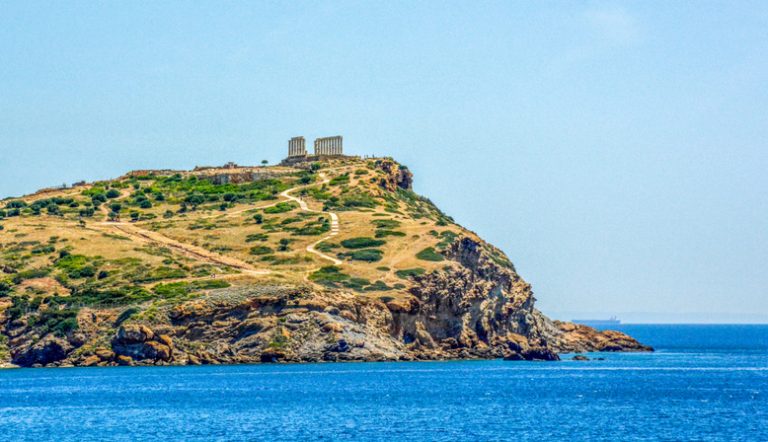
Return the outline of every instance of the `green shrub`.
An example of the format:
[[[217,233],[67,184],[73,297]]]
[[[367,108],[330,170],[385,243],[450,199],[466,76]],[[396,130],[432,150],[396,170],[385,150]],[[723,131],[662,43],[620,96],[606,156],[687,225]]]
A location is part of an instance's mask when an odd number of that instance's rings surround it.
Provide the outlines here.
[[[355,261],[372,262],[377,262],[382,259],[384,254],[382,250],[376,249],[364,249],[360,250],[355,250],[351,252],[339,254],[341,256],[346,257],[350,259]]]
[[[323,285],[334,287],[337,287],[340,282],[350,279],[349,275],[343,273],[339,267],[335,266],[326,266],[312,273],[309,277],[309,279]]]
[[[389,219],[377,219],[372,222],[376,228],[381,229],[389,229],[396,228],[401,226],[401,222],[395,220]]]
[[[27,206],[27,203],[21,200],[15,200],[8,202],[5,207],[8,209],[18,209],[23,208]]]
[[[372,284],[366,287],[365,286],[365,291],[388,291],[393,289],[387,285],[383,281],[379,280],[377,280]]]
[[[436,252],[434,248],[428,247],[416,254],[416,258],[427,261],[439,262],[445,260],[444,256]]]
[[[269,214],[277,214],[291,211],[298,206],[294,203],[284,202],[280,202],[273,206],[264,209],[264,213]]]
[[[106,193],[106,198],[112,199],[116,198],[120,196],[120,192],[116,189],[109,189]]]
[[[350,174],[346,173],[345,174],[339,175],[331,179],[329,183],[331,185],[340,185],[349,183],[350,179],[349,175]]]
[[[374,239],[369,237],[358,237],[354,238],[348,239],[341,241],[341,245],[349,249],[358,249],[372,247],[377,247],[385,244],[387,241]]]
[[[266,241],[268,240],[268,234],[262,233],[258,233],[254,234],[248,234],[246,237],[245,242]]]
[[[402,279],[408,279],[415,276],[420,276],[424,274],[426,270],[422,268],[413,268],[407,269],[399,270],[395,272],[398,277]]]
[[[49,254],[54,252],[55,251],[55,247],[51,245],[47,245],[45,246],[37,247],[32,249],[31,252],[34,255]]]
[[[255,246],[250,248],[250,254],[255,255],[265,255],[274,253],[274,251],[272,248],[265,246]]]
[[[319,251],[324,252],[329,252],[335,249],[337,249],[341,247],[339,244],[331,242],[322,242],[318,244],[315,248]]]
[[[375,237],[378,238],[384,238],[389,236],[398,237],[403,237],[407,235],[403,232],[390,230],[385,230],[381,229],[375,231]]]

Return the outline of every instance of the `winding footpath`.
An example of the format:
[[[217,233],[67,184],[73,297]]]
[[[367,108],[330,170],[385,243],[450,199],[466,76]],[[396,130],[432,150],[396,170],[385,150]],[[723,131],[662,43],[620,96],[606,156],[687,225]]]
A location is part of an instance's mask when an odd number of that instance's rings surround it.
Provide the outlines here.
[[[331,231],[328,235],[311,244],[306,247],[307,252],[314,254],[333,263],[335,265],[341,265],[343,261],[319,251],[315,248],[318,244],[331,238],[339,234],[339,219],[337,214],[333,212],[326,212],[319,210],[311,209],[304,200],[289,194],[298,188],[293,188],[284,191],[280,195],[299,204],[301,210],[309,212],[328,214],[331,218]],[[319,175],[324,180],[319,184],[326,184],[331,181],[322,171]]]
[[[117,221],[108,221],[109,211],[104,203],[100,209],[106,221],[90,224],[98,230],[116,230],[139,241],[164,245],[194,259],[220,265],[228,266],[239,270],[243,273],[255,276],[270,274],[272,270],[259,269],[246,262],[233,257],[219,254],[200,247],[178,241],[151,230],[144,229],[133,223]],[[339,234],[339,219],[337,213],[311,209],[304,200],[291,195],[290,193],[306,186],[298,186],[283,191],[280,195],[287,200],[296,202],[303,211],[326,214],[331,217],[331,231],[328,235],[306,247],[307,252],[314,254],[337,265],[342,265],[342,261],[334,257],[321,252],[315,248],[318,244]],[[255,209],[261,209],[278,204],[274,203],[266,206],[256,207],[248,207],[226,214],[229,215]],[[331,180],[323,173],[319,173],[323,181],[319,184],[327,184]],[[120,197],[128,197],[128,192],[122,191]]]

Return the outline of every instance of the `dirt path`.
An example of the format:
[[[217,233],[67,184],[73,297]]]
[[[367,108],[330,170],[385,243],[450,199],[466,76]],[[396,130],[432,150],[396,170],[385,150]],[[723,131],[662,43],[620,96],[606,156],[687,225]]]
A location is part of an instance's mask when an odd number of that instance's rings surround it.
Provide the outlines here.
[[[290,193],[298,188],[292,188],[281,193],[281,196],[298,203],[302,211],[326,214],[330,215],[331,219],[331,231],[328,235],[311,244],[306,247],[307,252],[314,254],[326,260],[330,261],[335,265],[342,265],[343,261],[319,251],[315,248],[318,244],[331,238],[339,234],[339,219],[337,214],[333,212],[326,212],[319,210],[315,210],[310,208],[305,201],[297,197],[291,195]],[[330,180],[322,171],[319,175],[323,179],[319,184],[327,184]]]
[[[109,210],[104,203],[100,208],[105,217],[105,221],[90,225],[100,230],[104,228],[115,229],[130,237],[140,241],[152,243],[161,244],[189,257],[210,263],[228,266],[239,270],[243,273],[257,276],[269,274],[270,270],[256,268],[246,262],[233,257],[222,255],[203,248],[175,240],[156,232],[144,229],[133,223],[114,221],[108,221]],[[331,231],[328,235],[306,247],[307,252],[314,254],[337,265],[342,265],[343,261],[315,249],[318,244],[339,234],[339,219],[337,214],[333,212],[324,212],[320,210],[311,209],[304,200],[291,195],[291,192],[307,186],[298,186],[283,191],[280,195],[289,201],[293,201],[299,204],[302,211],[327,214],[331,217]],[[280,202],[279,201],[268,205],[255,207],[247,207],[216,216],[228,216],[254,209],[261,209],[272,206]],[[319,184],[327,184],[331,180],[321,171],[320,176],[322,180]],[[121,192],[121,197],[129,196],[129,192]]]
[[[256,276],[265,275],[271,273],[271,270],[258,269],[246,262],[232,257],[219,254],[194,245],[183,243],[172,239],[156,232],[143,229],[133,224],[118,222],[107,222],[103,223],[98,223],[96,227],[109,227],[117,230],[137,240],[145,242],[160,244],[170,248],[182,254],[195,259],[215,264],[228,266],[239,270],[243,273]]]

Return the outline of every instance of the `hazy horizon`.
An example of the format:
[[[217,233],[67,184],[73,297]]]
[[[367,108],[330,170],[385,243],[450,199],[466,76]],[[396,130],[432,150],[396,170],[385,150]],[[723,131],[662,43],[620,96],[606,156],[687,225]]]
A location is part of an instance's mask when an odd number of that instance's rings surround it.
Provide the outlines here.
[[[768,261],[768,39],[768,5],[762,2],[687,4],[621,2],[573,4],[450,3],[303,2],[296,5],[231,3],[225,9],[216,4],[24,4],[5,4],[0,15],[0,146],[0,198],[29,193],[43,187],[115,177],[135,168],[183,168],[234,162],[255,165],[265,158],[273,164],[285,156],[288,138],[343,134],[346,153],[389,155],[409,166],[416,176],[415,188],[458,222],[506,252],[535,291],[538,309],[559,319],[617,316],[625,322],[768,322],[768,275],[759,265]]]

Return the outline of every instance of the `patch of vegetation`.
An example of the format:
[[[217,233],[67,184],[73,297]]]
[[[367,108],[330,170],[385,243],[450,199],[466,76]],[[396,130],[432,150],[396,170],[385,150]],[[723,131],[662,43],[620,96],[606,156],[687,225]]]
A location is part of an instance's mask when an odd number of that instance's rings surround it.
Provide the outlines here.
[[[230,285],[227,281],[221,280],[197,280],[199,281],[185,282],[184,281],[157,285],[152,288],[153,293],[162,299],[167,300],[176,300],[187,297],[187,295],[193,294],[202,290],[217,289],[230,287]]]
[[[339,244],[331,242],[325,241],[320,243],[315,247],[317,250],[325,253],[330,252],[341,247]]]
[[[385,238],[389,236],[396,237],[404,237],[407,235],[403,232],[390,230],[380,229],[375,231],[375,237],[378,238]]]
[[[27,324],[34,327],[43,335],[50,332],[58,336],[64,336],[78,329],[78,323],[76,319],[79,309],[70,308],[60,309],[50,308],[30,317]]]
[[[354,261],[361,261],[370,263],[379,261],[383,258],[384,252],[378,249],[363,249],[359,250],[355,250],[351,252],[343,253],[339,253],[339,258],[347,258]]]
[[[357,249],[373,247],[379,247],[387,242],[383,240],[379,240],[368,237],[358,237],[354,238],[348,239],[341,241],[341,245],[349,249]]]
[[[268,240],[268,234],[262,233],[257,233],[255,234],[248,234],[246,237],[245,241],[246,243],[250,242],[261,241],[263,242]]]
[[[346,174],[342,174],[335,177],[330,180],[329,185],[335,186],[344,184],[348,184],[350,182],[350,178],[348,173],[344,173]]]
[[[443,250],[447,248],[454,243],[456,239],[459,235],[449,230],[440,232],[439,236],[443,239],[437,244],[437,249]]]
[[[298,207],[296,203],[290,202],[280,202],[273,206],[263,209],[265,214],[277,214],[291,211]]]
[[[340,267],[336,266],[326,266],[312,273],[309,277],[310,280],[330,287],[338,287],[341,282],[348,280],[350,276],[342,272]]]
[[[250,248],[250,252],[249,253],[253,255],[266,255],[274,253],[274,251],[272,248],[265,246],[255,246]]]
[[[391,229],[396,228],[401,226],[401,222],[391,219],[378,219],[371,221],[377,229]]]
[[[72,255],[66,252],[62,252],[59,259],[55,263],[55,267],[60,269],[70,278],[76,279],[92,277],[96,275],[96,266],[100,260],[90,259],[83,255]]]
[[[444,256],[435,251],[435,249],[431,247],[428,247],[417,253],[416,258],[427,261],[438,262],[445,260]]]
[[[30,269],[15,273],[12,277],[12,282],[15,284],[21,284],[24,280],[40,278],[48,276],[52,270],[49,268],[44,268],[40,268]]]
[[[413,277],[422,275],[427,271],[423,268],[413,268],[407,269],[399,270],[395,272],[398,277],[402,279],[409,279]]]

